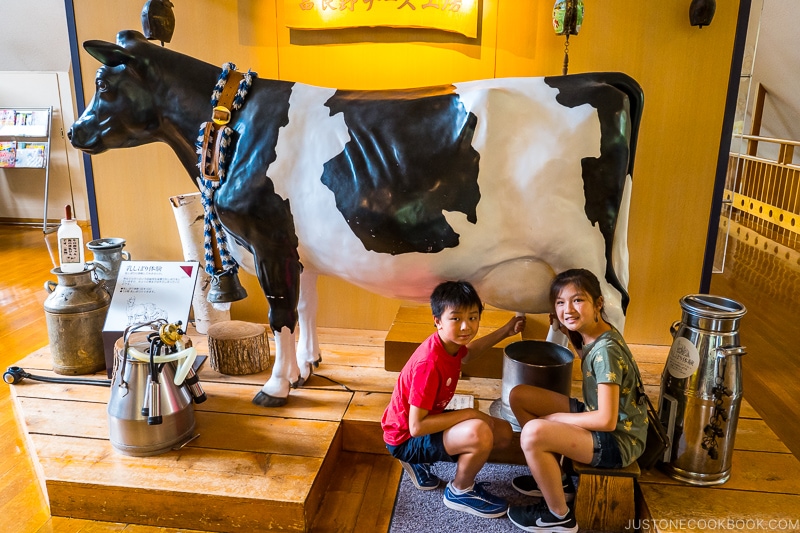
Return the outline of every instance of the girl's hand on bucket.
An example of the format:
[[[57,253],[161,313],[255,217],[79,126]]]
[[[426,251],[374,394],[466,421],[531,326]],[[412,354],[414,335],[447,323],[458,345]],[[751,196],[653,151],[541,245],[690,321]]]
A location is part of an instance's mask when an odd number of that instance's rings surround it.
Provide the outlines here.
[[[551,327],[555,325],[555,329],[566,335],[569,335],[569,331],[558,319],[556,313],[549,313],[550,325]]]

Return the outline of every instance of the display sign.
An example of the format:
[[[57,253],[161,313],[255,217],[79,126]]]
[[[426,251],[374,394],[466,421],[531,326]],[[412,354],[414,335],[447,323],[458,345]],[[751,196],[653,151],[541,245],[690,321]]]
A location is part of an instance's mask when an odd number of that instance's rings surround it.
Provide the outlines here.
[[[471,38],[477,38],[479,4],[480,0],[284,0],[285,21],[288,27],[298,29],[331,29],[384,26],[394,27],[429,28],[459,33]]]
[[[110,375],[113,368],[114,344],[123,334],[126,328],[133,325],[163,319],[170,323],[176,323],[180,321],[183,327],[187,327],[196,280],[200,267],[198,262],[130,261],[123,261],[120,266],[114,291],[103,330],[104,349],[107,369]]]

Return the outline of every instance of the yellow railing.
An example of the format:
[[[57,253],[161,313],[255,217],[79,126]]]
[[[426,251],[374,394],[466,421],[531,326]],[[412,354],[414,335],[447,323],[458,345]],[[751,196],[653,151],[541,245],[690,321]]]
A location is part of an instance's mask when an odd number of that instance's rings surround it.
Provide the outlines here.
[[[728,172],[723,200],[736,210],[732,216],[749,226],[762,229],[781,240],[789,240],[794,246],[800,233],[800,166],[792,163],[794,147],[800,146],[800,142],[747,135],[735,136],[748,141],[747,154],[730,153]],[[778,144],[778,155],[774,160],[757,156],[757,145],[759,142]]]

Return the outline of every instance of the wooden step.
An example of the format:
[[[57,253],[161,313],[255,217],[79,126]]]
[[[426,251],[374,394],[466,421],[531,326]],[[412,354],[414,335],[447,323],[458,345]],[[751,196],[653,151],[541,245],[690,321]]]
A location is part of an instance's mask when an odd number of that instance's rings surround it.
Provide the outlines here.
[[[400,307],[385,340],[385,370],[399,372],[419,345],[436,330],[429,306],[405,305]],[[508,344],[521,340],[524,336],[517,335],[503,340],[495,346],[487,350],[477,359],[463,365],[462,372],[464,376],[493,378],[498,379],[502,378],[503,350]],[[515,313],[488,308],[482,313],[478,337],[484,336],[505,324]],[[527,324],[524,338],[535,338],[542,339],[546,337],[548,323],[545,315],[527,315]]]

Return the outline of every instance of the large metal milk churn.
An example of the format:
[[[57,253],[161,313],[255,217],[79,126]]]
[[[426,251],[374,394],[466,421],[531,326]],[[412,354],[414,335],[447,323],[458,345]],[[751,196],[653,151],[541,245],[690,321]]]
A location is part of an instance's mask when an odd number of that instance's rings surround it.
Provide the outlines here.
[[[674,323],[671,330],[674,339],[662,376],[659,414],[671,438],[671,447],[664,457],[666,473],[675,479],[694,485],[713,485],[725,483],[730,475],[732,456],[742,394],[741,356],[747,352],[740,344],[738,332],[739,321],[746,312],[744,306],[730,299],[711,295],[688,295],[681,298],[682,320]]]
[[[91,374],[106,368],[102,335],[102,330],[111,299],[104,286],[93,279],[94,267],[90,265],[87,269],[79,272],[65,273],[58,267],[50,270],[58,279],[58,283],[48,281],[43,285],[49,294],[44,303],[44,307],[54,370],[57,374],[76,375]]]

